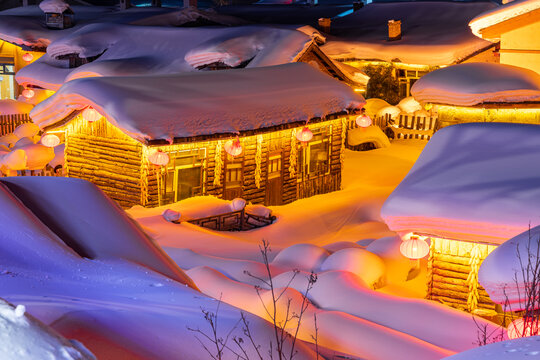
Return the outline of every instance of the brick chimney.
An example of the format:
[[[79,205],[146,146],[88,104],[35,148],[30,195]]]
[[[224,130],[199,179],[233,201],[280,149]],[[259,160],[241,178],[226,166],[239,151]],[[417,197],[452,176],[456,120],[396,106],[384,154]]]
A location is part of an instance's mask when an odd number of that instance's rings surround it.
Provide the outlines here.
[[[401,38],[401,20],[389,20],[388,23],[388,40],[391,41],[400,40]]]

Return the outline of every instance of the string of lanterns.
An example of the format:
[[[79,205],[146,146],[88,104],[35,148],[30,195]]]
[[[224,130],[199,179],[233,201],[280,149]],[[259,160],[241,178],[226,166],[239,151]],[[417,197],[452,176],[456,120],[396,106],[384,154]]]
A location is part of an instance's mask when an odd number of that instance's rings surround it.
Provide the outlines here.
[[[539,331],[539,319],[535,317],[522,317],[511,322],[507,329],[507,334],[509,339],[515,339],[523,337],[527,337],[535,335],[538,335]]]
[[[232,139],[225,142],[224,147],[225,151],[230,155],[233,157],[235,157],[241,154],[243,150],[238,136],[238,134],[234,140]]]
[[[150,154],[148,158],[149,162],[157,166],[165,166],[169,163],[170,159],[169,155],[161,150],[158,150]]]

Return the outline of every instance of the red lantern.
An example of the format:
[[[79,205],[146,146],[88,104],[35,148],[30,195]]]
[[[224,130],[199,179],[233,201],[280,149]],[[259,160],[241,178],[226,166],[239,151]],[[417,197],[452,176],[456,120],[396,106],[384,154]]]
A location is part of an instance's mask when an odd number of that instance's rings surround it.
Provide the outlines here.
[[[93,122],[98,120],[101,118],[101,114],[96,110],[90,106],[83,110],[82,115],[85,120],[89,122]]]
[[[313,137],[313,134],[311,130],[306,126],[301,131],[297,132],[296,136],[298,140],[304,144],[305,144],[310,141]]]
[[[362,114],[364,115],[361,115],[356,118],[356,123],[359,127],[364,128],[366,128],[372,125],[372,120],[368,115]]]
[[[413,235],[410,235],[409,239],[402,242],[400,246],[400,252],[406,257],[410,259],[419,259],[425,257],[429,252],[429,246],[425,240],[421,239],[417,236]]]
[[[35,92],[31,89],[24,89],[22,92],[22,96],[28,99],[32,98],[35,94]]]
[[[53,134],[44,134],[41,138],[41,144],[47,147],[55,147],[60,144],[60,139],[57,135]]]
[[[160,150],[157,150],[148,157],[149,161],[153,164],[159,166],[165,166],[169,163],[170,159],[168,154]]]
[[[224,148],[227,153],[233,157],[240,155],[242,152],[242,147],[238,137],[238,135],[235,140],[229,140],[224,144]]]
[[[507,329],[508,338],[511,339],[518,339],[516,338],[538,335],[539,331],[539,324],[537,318],[532,318],[528,321],[524,318],[520,318],[511,322]]]
[[[27,62],[29,62],[33,60],[33,55],[30,53],[25,53],[22,57],[23,60]]]

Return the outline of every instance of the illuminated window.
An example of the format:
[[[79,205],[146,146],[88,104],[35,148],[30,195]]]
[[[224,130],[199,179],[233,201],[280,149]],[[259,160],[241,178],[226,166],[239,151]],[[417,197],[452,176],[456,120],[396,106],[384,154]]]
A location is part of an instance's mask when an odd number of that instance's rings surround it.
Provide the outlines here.
[[[427,71],[411,70],[402,69],[398,69],[397,71],[399,86],[399,96],[402,98],[410,96],[410,90],[416,81],[423,76],[428,73]]]
[[[299,159],[303,170],[303,175],[311,177],[324,175],[329,173],[330,169],[330,148],[331,126],[327,126],[319,129],[311,129],[313,133],[313,137],[312,139],[303,150],[301,159]]]
[[[0,99],[15,99],[15,81],[14,74],[15,76],[14,65],[11,63],[0,63]],[[0,57],[0,62],[2,59]]]
[[[171,203],[194,196],[202,194],[202,163],[206,156],[206,148],[196,149],[170,152],[168,153],[171,159],[166,168],[166,172],[163,178],[163,186],[161,200],[160,204],[167,204]]]

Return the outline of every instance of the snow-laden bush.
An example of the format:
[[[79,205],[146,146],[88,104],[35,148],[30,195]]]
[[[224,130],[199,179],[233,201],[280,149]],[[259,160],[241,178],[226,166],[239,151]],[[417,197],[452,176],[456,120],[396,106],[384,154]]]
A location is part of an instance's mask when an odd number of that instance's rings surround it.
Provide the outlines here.
[[[373,288],[377,288],[384,285],[386,268],[382,259],[377,255],[369,251],[359,248],[348,248],[336,252],[328,257],[322,264],[319,271],[339,270],[348,271],[357,275],[369,286]]]

